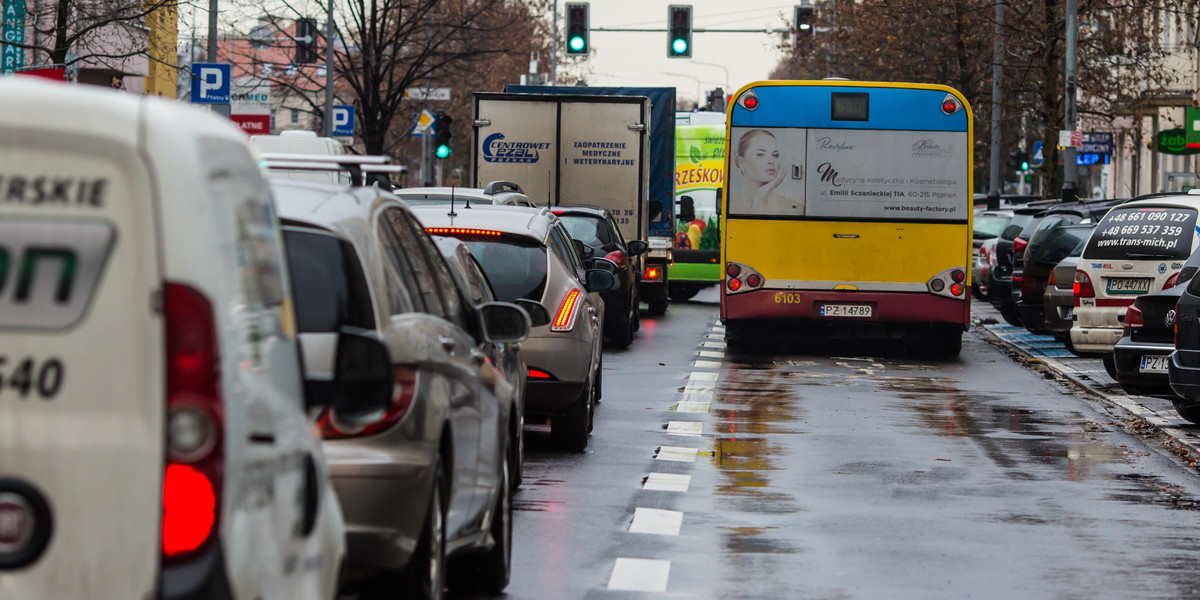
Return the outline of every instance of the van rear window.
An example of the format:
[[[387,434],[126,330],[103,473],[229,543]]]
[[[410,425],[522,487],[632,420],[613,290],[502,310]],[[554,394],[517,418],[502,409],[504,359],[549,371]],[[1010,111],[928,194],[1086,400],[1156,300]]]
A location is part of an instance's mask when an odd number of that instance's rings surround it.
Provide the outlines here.
[[[1115,208],[1107,214],[1094,231],[1083,253],[1084,258],[1105,259],[1168,259],[1183,260],[1189,258],[1197,219],[1197,211],[1190,208],[1168,207]]]

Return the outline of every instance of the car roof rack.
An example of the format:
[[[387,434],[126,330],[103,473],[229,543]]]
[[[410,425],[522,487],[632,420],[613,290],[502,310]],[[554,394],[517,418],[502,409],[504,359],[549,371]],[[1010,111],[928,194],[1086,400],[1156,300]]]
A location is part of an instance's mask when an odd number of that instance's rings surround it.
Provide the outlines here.
[[[387,156],[298,154],[284,153],[262,153],[265,168],[272,170],[297,170],[335,172],[349,172],[352,187],[361,187],[371,182],[384,184],[389,191],[393,188],[389,174],[397,174],[406,172],[406,167],[389,164],[391,160]]]

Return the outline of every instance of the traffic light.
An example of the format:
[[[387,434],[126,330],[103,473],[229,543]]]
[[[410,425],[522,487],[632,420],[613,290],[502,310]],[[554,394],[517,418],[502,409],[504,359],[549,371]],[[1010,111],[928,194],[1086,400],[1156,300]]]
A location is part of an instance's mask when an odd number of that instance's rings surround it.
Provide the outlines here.
[[[589,2],[567,2],[566,7],[566,55],[587,55],[589,51]]]
[[[1010,151],[1006,163],[1006,167],[1013,171],[1018,170],[1019,164],[1017,157],[1020,152],[1018,151]]]
[[[1009,169],[1020,172],[1028,171],[1030,167],[1030,158],[1027,152],[1019,150],[1009,151],[1009,157],[1006,164]]]
[[[812,35],[812,22],[815,10],[813,6],[809,5],[796,5],[794,8],[794,27],[797,33],[797,38],[801,35]]]
[[[690,58],[692,54],[691,40],[692,36],[692,5],[668,5],[668,48],[667,57],[672,58]]]
[[[318,31],[316,20],[308,18],[296,19],[294,36],[295,46],[294,64],[310,64],[318,61],[317,44]]]
[[[437,158],[442,159],[448,158],[452,153],[452,149],[450,145],[450,141],[453,136],[451,128],[453,118],[443,112],[439,111],[435,116],[434,129],[435,127],[435,153]]]

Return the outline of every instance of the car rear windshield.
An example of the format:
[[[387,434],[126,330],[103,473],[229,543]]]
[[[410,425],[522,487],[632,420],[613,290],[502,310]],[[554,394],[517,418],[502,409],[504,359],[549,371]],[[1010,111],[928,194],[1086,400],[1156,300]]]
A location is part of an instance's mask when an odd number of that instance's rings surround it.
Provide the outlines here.
[[[510,302],[522,298],[540,301],[544,291],[547,272],[547,262],[546,249],[538,243],[513,237],[505,237],[459,236],[470,249],[472,254],[478,261],[489,281],[498,300]]]
[[[1115,209],[1107,214],[1094,231],[1084,251],[1083,257],[1101,259],[1165,259],[1182,260],[1189,257],[1197,218],[1197,211],[1191,208],[1171,207],[1129,207]]]
[[[348,242],[323,233],[303,231],[289,228],[284,233],[295,299],[299,331],[304,333],[335,332],[342,326],[350,326],[373,330],[375,322],[369,290],[357,254]]]
[[[1007,226],[1012,219],[1012,216],[1006,215],[991,215],[983,214],[975,217],[973,223],[973,237],[976,239],[991,239],[999,236]]]
[[[1084,241],[1088,238],[1092,230],[1090,226],[1071,225],[1066,221],[1061,221],[1037,231],[1030,242],[1030,262],[1043,263],[1056,263],[1068,255]]]
[[[561,220],[568,231],[570,237],[590,246],[599,247],[611,243],[611,237],[605,222],[602,218],[577,215],[560,215]]]
[[[1032,221],[1034,216],[1033,214],[1016,214],[1007,226],[1002,232],[1000,238],[1007,240],[1014,240],[1022,231],[1025,225]]]

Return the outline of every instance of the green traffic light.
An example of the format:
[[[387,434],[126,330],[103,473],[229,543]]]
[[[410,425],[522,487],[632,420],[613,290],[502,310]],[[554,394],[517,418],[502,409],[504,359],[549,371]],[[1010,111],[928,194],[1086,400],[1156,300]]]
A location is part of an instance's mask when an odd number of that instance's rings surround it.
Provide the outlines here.
[[[436,154],[437,158],[442,159],[446,158],[450,156],[452,152],[451,148],[447,145],[439,145],[436,150]]]
[[[688,45],[686,40],[682,38],[675,38],[672,43],[672,50],[677,54],[684,54],[687,50]]]
[[[1022,162],[1021,165],[1021,170],[1024,171],[1028,171],[1030,166],[1028,162]]]
[[[569,41],[569,46],[572,51],[579,52],[583,50],[585,45],[585,42],[583,38],[579,36],[575,36],[577,37],[572,37]]]

